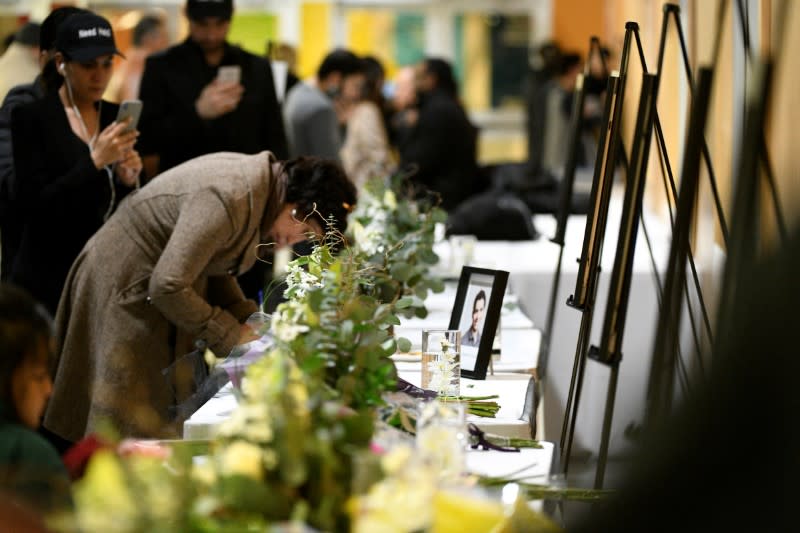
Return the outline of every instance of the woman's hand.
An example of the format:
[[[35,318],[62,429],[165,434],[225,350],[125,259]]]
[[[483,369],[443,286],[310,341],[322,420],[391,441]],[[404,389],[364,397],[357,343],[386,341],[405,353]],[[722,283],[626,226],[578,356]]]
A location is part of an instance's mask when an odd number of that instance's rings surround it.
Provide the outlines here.
[[[126,132],[123,131],[128,125],[131,119],[127,119],[121,122],[115,122],[111,124],[102,131],[97,138],[92,149],[91,156],[95,166],[98,170],[106,166],[126,159],[133,150],[133,147],[139,134],[137,130]]]
[[[131,150],[125,158],[117,163],[116,170],[116,174],[122,184],[128,187],[132,187],[136,186],[140,174],[143,166],[141,158],[136,150]]]

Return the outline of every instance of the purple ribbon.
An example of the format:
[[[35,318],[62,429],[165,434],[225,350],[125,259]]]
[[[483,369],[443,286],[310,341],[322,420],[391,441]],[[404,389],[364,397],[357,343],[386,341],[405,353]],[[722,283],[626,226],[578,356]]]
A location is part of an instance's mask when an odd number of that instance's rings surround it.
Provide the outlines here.
[[[499,446],[488,441],[484,432],[473,423],[467,423],[468,431],[472,438],[472,442],[471,447],[474,449],[481,447],[485,450],[492,450],[504,452],[520,452],[520,448]]]

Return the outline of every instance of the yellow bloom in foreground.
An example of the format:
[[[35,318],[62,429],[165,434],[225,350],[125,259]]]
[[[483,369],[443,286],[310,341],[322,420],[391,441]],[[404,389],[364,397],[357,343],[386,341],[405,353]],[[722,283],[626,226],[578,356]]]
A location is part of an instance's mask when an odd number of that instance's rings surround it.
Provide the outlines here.
[[[136,523],[133,518],[137,512],[137,506],[130,493],[120,460],[112,451],[100,450],[92,458],[83,479],[74,485],[74,493],[80,528],[84,531],[105,531],[120,530],[121,525]]]
[[[401,472],[406,466],[408,464],[412,454],[412,450],[410,446],[402,445],[398,445],[381,457],[381,465],[384,472],[387,476],[394,475]]]
[[[443,490],[437,492],[433,498],[434,510],[433,524],[431,529],[432,533],[482,533],[489,532],[504,522],[504,508],[501,503],[479,498],[456,492]]]
[[[383,202],[385,206],[394,211],[397,207],[397,200],[395,195],[393,191],[387,189],[384,194]]]
[[[211,462],[207,460],[203,460],[202,462],[196,462],[192,465],[191,476],[193,479],[207,487],[213,486],[216,482],[216,473]]]
[[[224,448],[220,460],[220,468],[223,475],[242,475],[260,481],[263,479],[264,470],[263,460],[264,454],[260,447],[241,440],[236,440]]]

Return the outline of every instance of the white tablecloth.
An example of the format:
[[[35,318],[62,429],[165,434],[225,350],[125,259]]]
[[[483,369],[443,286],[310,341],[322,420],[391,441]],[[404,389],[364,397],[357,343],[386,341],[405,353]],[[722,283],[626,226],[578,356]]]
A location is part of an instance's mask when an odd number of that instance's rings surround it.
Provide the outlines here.
[[[611,453],[627,448],[629,444],[623,435],[625,427],[632,423],[641,423],[657,317],[656,284],[643,233],[640,226],[634,258],[633,276],[624,335],[617,396],[612,428]],[[581,316],[579,311],[566,306],[566,300],[574,292],[586,221],[586,216],[570,216],[567,226],[560,287],[557,297],[556,318],[552,337],[544,391],[544,425],[537,437],[552,440],[559,439],[574,359]],[[470,265],[510,271],[509,285],[527,315],[540,329],[546,325],[550,297],[559,248],[548,239],[554,234],[555,219],[548,215],[533,218],[542,237],[534,242],[478,241]],[[596,453],[599,447],[609,370],[601,365],[589,360],[586,367],[574,449],[584,448]],[[601,262],[601,270],[590,344],[600,344],[610,276],[613,269],[621,211],[621,191],[617,190],[612,197]],[[659,271],[663,271],[668,258],[671,234],[668,221],[647,213],[645,217]],[[450,267],[450,244],[446,241],[436,244],[443,271]],[[712,270],[698,261],[701,278]]]
[[[487,375],[487,380],[474,380],[466,378],[461,378],[460,387],[460,395],[465,396],[474,396],[499,395],[496,401],[501,407],[494,418],[480,417],[473,415],[468,415],[468,421],[474,423],[483,430],[489,433],[511,437],[531,438],[531,423],[533,415],[531,410],[534,381],[531,375],[520,373],[497,372],[493,375]],[[399,377],[417,386],[421,385],[420,363],[409,363],[401,362],[397,364]]]
[[[502,406],[495,418],[484,418],[470,415],[468,418],[486,432],[511,437],[531,438],[531,417],[528,407],[531,403],[529,395],[533,393],[532,375],[516,373],[497,373],[483,381],[461,378],[461,394],[470,396],[499,395],[498,403]],[[229,382],[213,397],[184,422],[183,435],[184,439],[211,439],[221,423],[230,417],[237,404],[232,386]],[[398,363],[399,376],[418,387],[421,382],[419,364],[409,363]]]
[[[538,362],[541,338],[541,332],[525,314],[520,307],[518,299],[514,294],[506,294],[499,324],[499,333],[496,337],[495,345],[501,352],[492,358],[492,367],[495,372],[523,372],[534,373]],[[425,302],[429,313],[426,318],[401,318],[401,325],[396,327],[394,331],[397,337],[406,337],[412,344],[412,351],[421,350],[421,337],[423,329],[448,329],[452,308],[454,304],[457,286],[454,282],[448,282],[443,293],[429,295]]]
[[[501,477],[508,477],[513,475],[515,479],[530,483],[546,484],[552,468],[554,445],[549,442],[540,442],[542,449],[523,448],[518,452],[505,452],[478,450],[469,450],[467,454],[467,471],[477,475]]]

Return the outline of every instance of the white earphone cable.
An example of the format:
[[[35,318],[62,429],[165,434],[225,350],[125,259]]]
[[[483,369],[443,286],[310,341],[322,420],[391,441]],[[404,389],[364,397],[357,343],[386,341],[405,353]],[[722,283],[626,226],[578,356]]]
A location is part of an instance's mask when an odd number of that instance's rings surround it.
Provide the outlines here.
[[[70,81],[66,73],[66,66],[62,62],[61,68],[67,89],[68,97],[73,111],[76,115],[91,152],[100,130],[100,117],[102,110],[102,99],[100,102],[97,117],[97,124],[94,135],[90,137],[86,124],[74,100],[73,93]],[[110,203],[103,217],[103,222],[107,221],[113,211],[116,199],[116,194],[113,177],[113,170],[111,165],[104,165],[103,168],[107,174],[110,190]]]

